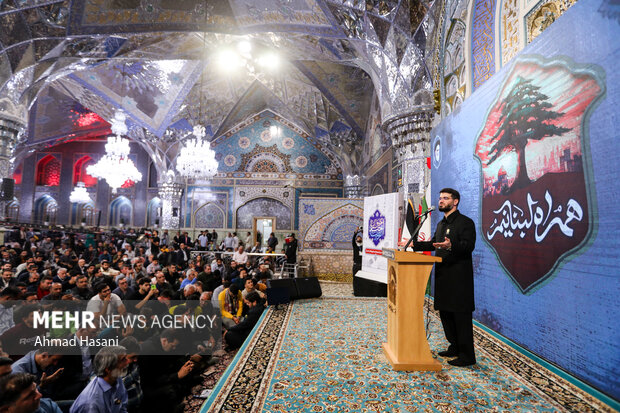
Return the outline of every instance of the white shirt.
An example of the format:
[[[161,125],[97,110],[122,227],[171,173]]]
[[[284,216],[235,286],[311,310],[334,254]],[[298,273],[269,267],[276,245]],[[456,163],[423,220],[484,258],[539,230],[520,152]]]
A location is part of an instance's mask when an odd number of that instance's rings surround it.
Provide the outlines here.
[[[223,285],[219,285],[213,292],[212,299],[211,299],[213,307],[215,308],[219,308],[219,294],[224,290],[224,286]]]
[[[233,260],[240,264],[243,264],[247,263],[248,259],[248,256],[245,250],[243,253],[239,253],[238,251],[233,254]]]
[[[225,248],[234,248],[234,238],[232,237],[227,236],[224,240],[224,244]]]
[[[118,308],[123,305],[122,301],[118,295],[111,293],[110,303],[109,303],[107,308],[106,315],[110,315],[119,314]],[[99,294],[97,294],[89,300],[86,310],[96,313],[100,312],[103,308],[104,304],[103,300],[99,296]]]

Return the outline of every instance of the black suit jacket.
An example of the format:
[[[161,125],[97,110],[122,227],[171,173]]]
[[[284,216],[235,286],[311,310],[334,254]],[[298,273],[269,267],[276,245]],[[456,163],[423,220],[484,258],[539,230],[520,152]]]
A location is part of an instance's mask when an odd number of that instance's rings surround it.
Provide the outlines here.
[[[246,316],[243,321],[228,329],[229,333],[233,331],[240,334],[246,338],[259,320],[262,314],[264,307],[260,303],[256,306],[251,308]]]
[[[186,265],[188,258],[189,259],[190,255],[189,251],[185,250],[185,255],[187,259],[185,259],[183,252],[180,248],[179,250],[175,251],[172,258],[172,262],[183,269]]]
[[[438,224],[434,235],[431,241],[414,243],[414,250],[435,250],[431,243],[438,242],[443,242],[446,236],[450,239],[452,245],[450,250],[443,249],[437,250],[435,255],[442,258],[442,262],[435,265],[435,283],[434,306],[437,311],[466,312],[475,311],[474,296],[474,287],[472,253],[475,247],[476,235],[474,222],[457,210],[442,220]]]

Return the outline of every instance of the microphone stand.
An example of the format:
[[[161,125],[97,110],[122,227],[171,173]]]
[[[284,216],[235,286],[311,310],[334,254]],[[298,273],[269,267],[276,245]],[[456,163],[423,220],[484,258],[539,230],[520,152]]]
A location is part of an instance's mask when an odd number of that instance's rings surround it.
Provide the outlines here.
[[[427,213],[417,217],[420,219],[419,223],[414,232],[405,246],[403,250],[404,251],[408,250],[407,249],[414,240],[417,240],[419,232],[423,224],[426,220],[428,216],[428,213]],[[412,249],[413,251],[413,246]]]

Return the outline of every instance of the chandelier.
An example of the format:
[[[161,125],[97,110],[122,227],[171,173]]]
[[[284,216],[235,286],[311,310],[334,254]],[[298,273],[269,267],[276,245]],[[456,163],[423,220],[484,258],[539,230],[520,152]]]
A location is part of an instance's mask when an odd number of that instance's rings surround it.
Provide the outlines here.
[[[204,140],[205,134],[205,128],[201,125],[196,125],[193,129],[193,134],[196,138],[187,140],[182,148],[177,158],[176,167],[177,171],[184,177],[190,179],[210,179],[217,173],[218,163],[215,157],[215,153],[210,147],[210,142]]]
[[[87,167],[87,173],[94,177],[104,179],[111,188],[113,195],[126,181],[138,182],[142,179],[142,175],[137,169],[129,157],[130,148],[129,145],[129,140],[122,138],[121,135],[127,133],[127,127],[125,123],[126,116],[122,111],[117,110],[114,116],[111,128],[115,136],[108,137],[108,141],[105,146],[106,154],[95,164]]]
[[[70,195],[70,203],[85,204],[91,202],[89,195],[85,186],[84,182],[78,182],[76,186],[73,190]]]
[[[211,149],[209,141],[205,140],[206,135],[204,126],[200,124],[196,124],[193,128],[194,139],[190,139],[186,140],[177,157],[176,162],[176,169],[180,175],[187,179],[202,180],[207,180],[212,178],[217,172],[219,164],[215,158],[215,152]],[[204,73],[201,73],[199,87],[199,114],[198,119],[203,119],[203,90]],[[203,56],[206,56],[206,33],[203,33]]]

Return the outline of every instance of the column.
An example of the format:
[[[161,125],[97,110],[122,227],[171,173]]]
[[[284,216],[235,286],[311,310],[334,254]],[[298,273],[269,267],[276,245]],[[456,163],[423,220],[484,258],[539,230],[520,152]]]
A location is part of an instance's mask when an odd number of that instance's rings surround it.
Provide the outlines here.
[[[184,185],[176,181],[175,173],[170,170],[165,175],[165,182],[159,184],[159,196],[162,201],[161,228],[170,230],[179,229],[180,227],[181,209],[181,202]]]
[[[403,193],[404,197],[411,197],[415,194],[423,196],[425,189],[430,183],[430,172],[427,166],[427,158],[430,154],[430,135],[431,125],[434,115],[432,104],[415,107],[413,111],[390,118],[384,122],[383,127],[390,137],[392,141],[394,152],[401,169],[402,175],[398,190]]]
[[[5,178],[12,178],[13,166],[11,161],[20,131],[23,130],[23,126],[20,124],[11,120],[0,118],[0,181]],[[6,194],[1,194],[0,201],[0,219],[4,219],[6,210],[5,210],[7,201],[10,201],[13,197],[13,193],[8,193]]]
[[[362,198],[366,195],[365,190],[365,186],[364,182],[365,178],[364,176],[354,175],[346,175],[344,182],[344,198]]]

